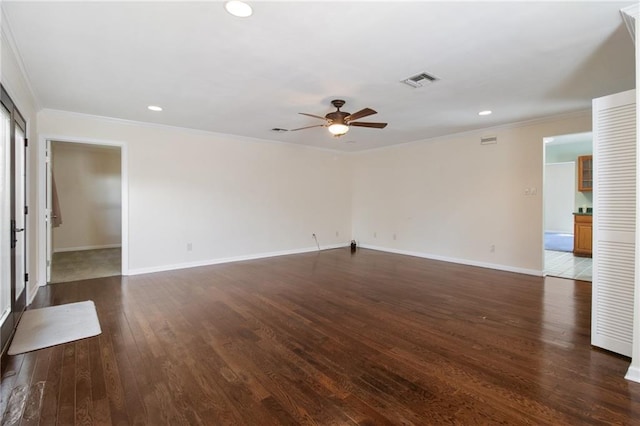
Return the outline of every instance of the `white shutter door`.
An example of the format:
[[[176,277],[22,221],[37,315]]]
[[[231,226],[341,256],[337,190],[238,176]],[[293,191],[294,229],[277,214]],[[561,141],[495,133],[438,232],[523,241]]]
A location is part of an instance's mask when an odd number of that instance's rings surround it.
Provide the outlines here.
[[[593,252],[592,323],[592,345],[631,357],[633,335],[635,254],[636,178],[636,117],[635,90],[631,90],[593,100],[594,183]]]

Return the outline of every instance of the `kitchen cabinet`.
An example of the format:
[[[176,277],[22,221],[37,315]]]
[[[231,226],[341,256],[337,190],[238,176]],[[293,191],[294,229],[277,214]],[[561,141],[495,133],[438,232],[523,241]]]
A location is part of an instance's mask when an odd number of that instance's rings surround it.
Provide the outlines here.
[[[593,162],[592,155],[586,155],[582,156],[579,156],[577,161],[578,165],[578,190],[581,192],[588,192],[593,190]]]
[[[573,252],[575,256],[592,257],[592,214],[582,214],[576,213],[574,216],[574,248]]]

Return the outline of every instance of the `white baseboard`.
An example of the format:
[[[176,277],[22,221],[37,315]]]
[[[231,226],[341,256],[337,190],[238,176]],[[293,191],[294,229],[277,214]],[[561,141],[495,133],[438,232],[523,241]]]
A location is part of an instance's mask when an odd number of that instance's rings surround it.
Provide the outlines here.
[[[308,247],[308,248],[262,253],[233,257],[212,259],[168,265],[130,269],[128,275],[136,275],[197,267],[226,263],[287,255],[306,253],[310,252],[317,251],[318,247]],[[453,258],[419,252],[408,251],[363,244],[358,247],[374,250],[435,260],[472,266],[536,276],[543,276],[543,271],[490,263],[457,258]],[[348,247],[350,244],[336,244],[334,245],[321,246],[321,250],[336,249],[334,248]]]
[[[38,290],[40,286],[37,282],[34,281],[30,288],[28,286],[27,295],[29,296],[27,302],[26,300],[26,305],[29,306],[33,301],[34,300]]]
[[[633,365],[629,367],[627,372],[625,376],[625,379],[636,382],[640,382],[640,367],[637,367]]]
[[[101,245],[85,246],[65,248],[57,248],[52,251],[55,253],[66,252],[77,251],[81,251],[101,249],[116,248],[120,248],[122,244],[109,244],[105,245]]]
[[[536,276],[543,276],[543,271],[516,267],[505,265],[482,262],[465,259],[447,257],[443,256],[430,254],[427,253],[408,251],[363,244],[359,247],[380,251],[429,259],[472,266],[517,273]]]
[[[551,233],[566,234],[573,235],[573,230],[569,231],[563,230],[546,230],[543,232],[548,233],[546,232]]]
[[[288,250],[273,252],[261,253],[249,255],[221,258],[175,264],[141,268],[130,268],[127,275],[136,275],[174,270],[213,265],[218,264],[259,259],[287,255],[298,254],[318,251],[318,247],[314,246],[300,249]],[[347,247],[348,244],[343,243],[333,245],[321,246],[320,250],[326,250]]]

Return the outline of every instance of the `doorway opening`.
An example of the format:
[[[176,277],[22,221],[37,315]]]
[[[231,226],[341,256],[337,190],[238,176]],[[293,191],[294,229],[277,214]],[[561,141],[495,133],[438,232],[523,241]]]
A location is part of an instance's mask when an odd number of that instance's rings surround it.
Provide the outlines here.
[[[51,183],[51,270],[49,282],[54,283],[74,281],[122,274],[121,261],[122,236],[121,231],[121,156],[120,147],[100,145],[52,141],[50,155]]]
[[[124,222],[126,206],[126,178],[123,174],[124,145],[118,144],[107,144],[52,139],[45,141],[45,217],[46,239],[45,245],[46,261],[46,283],[59,283],[126,274],[126,226]]]
[[[591,237],[591,220],[593,208],[593,197],[591,187],[587,188],[580,184],[581,174],[592,173],[591,169],[585,170],[583,161],[593,154],[592,132],[544,137],[544,215],[543,219],[544,239],[544,275],[587,281],[592,281]]]

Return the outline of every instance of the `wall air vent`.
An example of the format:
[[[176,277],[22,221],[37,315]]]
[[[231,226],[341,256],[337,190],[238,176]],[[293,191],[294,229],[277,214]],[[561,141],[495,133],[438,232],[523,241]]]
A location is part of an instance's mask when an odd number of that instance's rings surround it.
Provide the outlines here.
[[[415,88],[423,87],[423,86],[440,80],[439,78],[433,75],[426,73],[421,73],[403,80],[401,82]]]
[[[480,145],[497,144],[497,136],[483,136],[485,137],[481,137],[480,143],[482,144]]]

